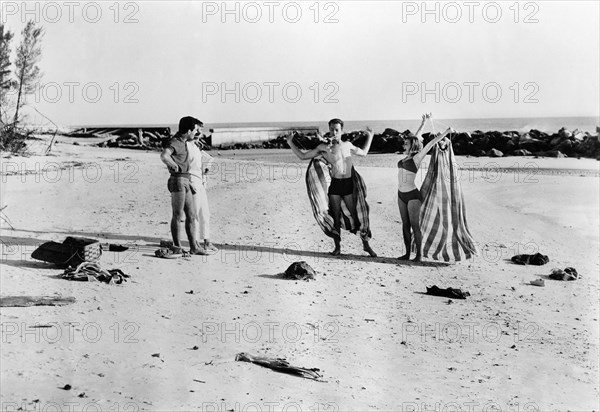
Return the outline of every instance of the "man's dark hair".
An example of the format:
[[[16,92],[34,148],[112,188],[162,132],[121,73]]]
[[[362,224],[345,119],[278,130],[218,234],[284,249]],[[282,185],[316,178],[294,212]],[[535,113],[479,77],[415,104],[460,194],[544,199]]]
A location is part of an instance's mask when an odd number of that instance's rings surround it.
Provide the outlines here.
[[[341,119],[335,118],[333,119],[331,119],[328,124],[330,127],[333,124],[340,124],[342,131],[344,127],[344,123]]]
[[[179,122],[178,131],[179,134],[184,134],[188,132],[189,131],[194,129],[195,125],[199,125],[201,128],[204,124],[199,120],[195,118],[190,116],[186,116],[186,117],[181,118]]]

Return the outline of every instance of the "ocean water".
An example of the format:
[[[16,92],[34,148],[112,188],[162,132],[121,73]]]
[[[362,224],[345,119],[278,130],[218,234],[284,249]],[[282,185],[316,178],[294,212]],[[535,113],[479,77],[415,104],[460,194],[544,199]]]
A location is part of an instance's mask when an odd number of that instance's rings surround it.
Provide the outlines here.
[[[512,131],[525,132],[535,129],[549,133],[553,133],[564,127],[569,130],[579,129],[580,131],[595,132],[600,123],[600,117],[549,117],[545,118],[495,118],[473,119],[446,119],[434,120],[435,131],[444,131],[449,125],[458,131],[472,132],[476,130],[487,131]],[[420,123],[420,119],[412,120],[345,120],[345,131],[363,130],[368,125],[377,133],[383,132],[388,127],[399,131],[410,130],[415,132]],[[322,132],[327,131],[327,119],[312,121],[282,122],[224,123],[212,123],[205,121],[205,130],[229,127],[281,127],[290,128],[306,126],[318,126]],[[177,129],[177,124],[146,124],[124,125],[87,125],[82,127],[170,127],[173,134]],[[423,132],[432,131],[429,121],[424,128]]]

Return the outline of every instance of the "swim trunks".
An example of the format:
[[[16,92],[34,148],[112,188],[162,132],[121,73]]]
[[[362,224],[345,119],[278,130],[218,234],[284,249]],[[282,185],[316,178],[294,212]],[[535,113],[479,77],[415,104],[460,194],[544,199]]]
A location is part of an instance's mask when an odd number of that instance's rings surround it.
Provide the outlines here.
[[[354,185],[352,177],[342,179],[332,178],[331,183],[328,190],[328,195],[333,195],[344,196],[353,194],[354,190]]]
[[[191,191],[192,194],[196,194],[196,190],[194,186],[191,182],[189,174],[181,174],[177,175],[172,175],[168,180],[167,186],[170,193],[181,192],[186,192]]]

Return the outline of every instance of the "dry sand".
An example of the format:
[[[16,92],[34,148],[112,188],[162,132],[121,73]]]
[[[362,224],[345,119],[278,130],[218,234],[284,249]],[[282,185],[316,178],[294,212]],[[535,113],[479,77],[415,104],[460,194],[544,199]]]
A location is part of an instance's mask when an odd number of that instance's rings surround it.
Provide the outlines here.
[[[318,228],[312,216],[303,177],[306,163],[282,163],[281,152],[222,152],[209,188],[213,240],[221,252],[215,256],[173,260],[158,259],[152,255],[161,239],[169,239],[170,201],[166,186],[167,172],[156,153],[58,144],[50,156],[2,158],[2,205],[15,230],[2,220],[1,295],[55,295],[76,297],[76,304],[60,307],[2,308],[1,410],[202,410],[206,411],[295,410],[331,411],[360,410],[598,410],[599,292],[599,204],[598,161],[586,159],[459,158],[466,170],[462,180],[470,228],[480,248],[480,255],[471,261],[448,264],[430,261],[423,264],[399,263],[395,258],[403,253],[396,199],[396,155],[373,156],[357,165],[368,187],[374,247],[381,258],[365,257],[358,236],[344,235],[340,259],[327,256],[333,244]],[[59,269],[29,257],[38,244],[51,240],[61,241],[71,234],[132,246],[126,253],[105,252],[100,261],[104,268],[122,268],[132,279],[121,286],[62,280]],[[322,370],[325,383],[277,373],[253,364],[233,361],[238,352],[286,358],[293,365]],[[306,260],[317,272],[317,281],[285,281],[276,275],[296,260]],[[546,281],[546,287],[530,286],[529,281],[568,266],[574,266],[584,277],[576,282]],[[430,284],[470,291],[470,299],[451,301],[422,294]],[[538,252],[549,255],[550,263],[542,267],[513,265],[509,260],[513,254]]]

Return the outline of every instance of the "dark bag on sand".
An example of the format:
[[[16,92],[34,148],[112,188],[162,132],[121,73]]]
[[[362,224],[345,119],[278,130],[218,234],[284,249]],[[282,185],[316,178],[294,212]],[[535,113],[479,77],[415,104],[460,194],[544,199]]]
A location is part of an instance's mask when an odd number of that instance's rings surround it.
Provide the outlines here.
[[[511,261],[517,264],[526,265],[543,265],[549,262],[549,259],[547,255],[543,255],[539,253],[532,255],[523,254],[521,255],[516,255],[511,258]]]
[[[54,263],[59,267],[64,268],[71,266],[76,266],[85,261],[92,262],[98,261],[102,253],[101,246],[97,240],[89,238],[77,237],[67,237],[62,243],[54,242],[47,242],[38,247],[31,255],[33,259]]]

